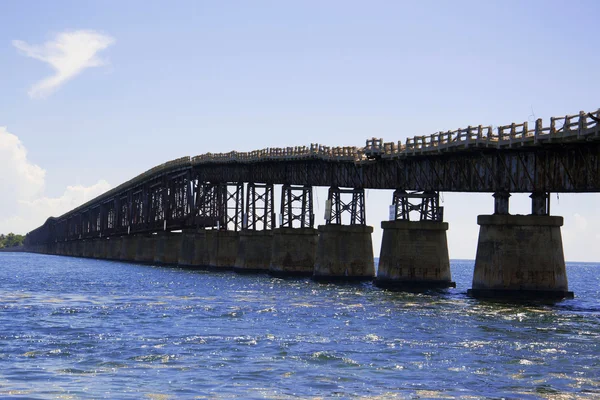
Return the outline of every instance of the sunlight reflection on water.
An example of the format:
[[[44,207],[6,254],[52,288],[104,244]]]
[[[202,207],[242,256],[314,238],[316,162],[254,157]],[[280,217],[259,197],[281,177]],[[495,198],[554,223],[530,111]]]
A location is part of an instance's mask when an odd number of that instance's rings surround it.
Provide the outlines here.
[[[257,276],[163,268],[123,263],[39,255],[0,253],[0,397],[175,398],[201,396],[213,398],[306,398],[328,396],[382,398],[469,398],[473,396],[547,398],[600,396],[599,338],[600,334],[600,266],[593,264],[568,265],[569,282],[577,297],[555,305],[527,305],[476,301],[465,296],[472,274],[473,262],[452,261],[452,272],[458,288],[429,293],[404,293],[383,291],[368,283],[344,285],[314,283],[307,279],[275,279],[262,274]]]

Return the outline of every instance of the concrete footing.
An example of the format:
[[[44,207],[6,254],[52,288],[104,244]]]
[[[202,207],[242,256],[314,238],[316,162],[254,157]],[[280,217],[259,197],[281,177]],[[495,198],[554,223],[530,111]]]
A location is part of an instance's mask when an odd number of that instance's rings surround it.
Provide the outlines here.
[[[269,274],[276,276],[312,276],[314,271],[318,238],[318,233],[317,229],[311,228],[278,228],[273,231],[271,258],[269,268]]]
[[[568,290],[568,286],[560,228],[563,224],[563,218],[558,216],[480,215],[477,220],[480,228],[472,288],[467,293],[474,297],[554,299],[573,298],[573,293]]]
[[[271,260],[273,237],[273,231],[269,230],[258,231],[250,230],[242,230],[239,234],[239,242],[238,251],[234,267],[234,271],[243,273],[246,272],[265,272],[269,270]]]
[[[375,284],[379,287],[404,290],[418,290],[422,289],[456,287],[455,283],[451,281],[451,276],[446,233],[449,224],[443,222],[427,221],[399,221],[383,221],[381,225],[383,232],[379,263]]]
[[[318,226],[319,236],[313,278],[318,281],[350,281],[373,280],[375,273],[374,260],[371,235],[373,231],[373,227],[362,225],[352,225],[348,226],[331,224]]]
[[[208,255],[208,267],[215,269],[233,269],[235,265],[238,252],[239,240],[239,232],[234,231],[208,230],[205,233],[205,244]]]

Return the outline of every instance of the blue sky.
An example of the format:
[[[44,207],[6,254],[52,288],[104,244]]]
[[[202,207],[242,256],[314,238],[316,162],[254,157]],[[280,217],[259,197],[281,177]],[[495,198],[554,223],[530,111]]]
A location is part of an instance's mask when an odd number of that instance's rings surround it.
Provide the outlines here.
[[[600,3],[593,1],[537,1],[409,2],[395,1],[211,2],[191,1],[159,2],[139,1],[65,2],[13,1],[0,3],[0,127],[5,127],[0,144],[0,182],[12,195],[0,202],[0,231],[13,230],[26,231],[42,223],[48,213],[61,212],[166,160],[202,153],[321,143],[328,145],[361,145],[373,135],[388,141],[476,124],[497,125],[598,109],[600,53],[598,49]],[[37,83],[55,74],[48,63],[28,56],[22,46],[40,46],[80,31],[110,40],[93,55],[97,62],[42,95],[30,95]],[[600,215],[597,195],[553,195],[553,213],[565,216],[564,238],[566,259],[599,261]],[[444,194],[451,258],[474,258],[477,233],[476,214],[492,212],[492,195]],[[368,222],[377,228],[374,235],[375,254],[379,252],[379,221],[386,218],[390,193],[369,191]],[[527,214],[530,204],[526,196],[513,196],[510,210]],[[86,50],[85,38],[68,52],[71,58]],[[325,192],[319,191],[319,199],[324,202]]]

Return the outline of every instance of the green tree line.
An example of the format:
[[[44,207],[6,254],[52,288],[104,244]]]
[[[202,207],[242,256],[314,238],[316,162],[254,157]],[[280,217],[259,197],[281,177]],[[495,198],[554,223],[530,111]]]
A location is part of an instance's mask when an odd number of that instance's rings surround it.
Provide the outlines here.
[[[12,233],[7,234],[9,235],[0,234],[0,248],[3,248],[19,246],[23,245],[24,240],[25,236]]]

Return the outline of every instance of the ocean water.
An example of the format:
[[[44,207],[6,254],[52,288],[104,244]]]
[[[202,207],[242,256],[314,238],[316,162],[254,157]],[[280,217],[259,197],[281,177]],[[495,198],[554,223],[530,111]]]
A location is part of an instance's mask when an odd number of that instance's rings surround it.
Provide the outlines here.
[[[458,288],[421,294],[390,292],[376,288],[371,284],[319,284],[307,279],[278,279],[263,275],[239,275],[232,272],[210,272],[97,260],[19,253],[0,253],[0,398],[138,398],[157,399],[182,398],[482,398],[600,398],[600,264],[569,263],[567,269],[570,285],[577,298],[554,304],[514,304],[475,300],[465,296],[472,277],[473,261],[452,260],[451,269]]]

